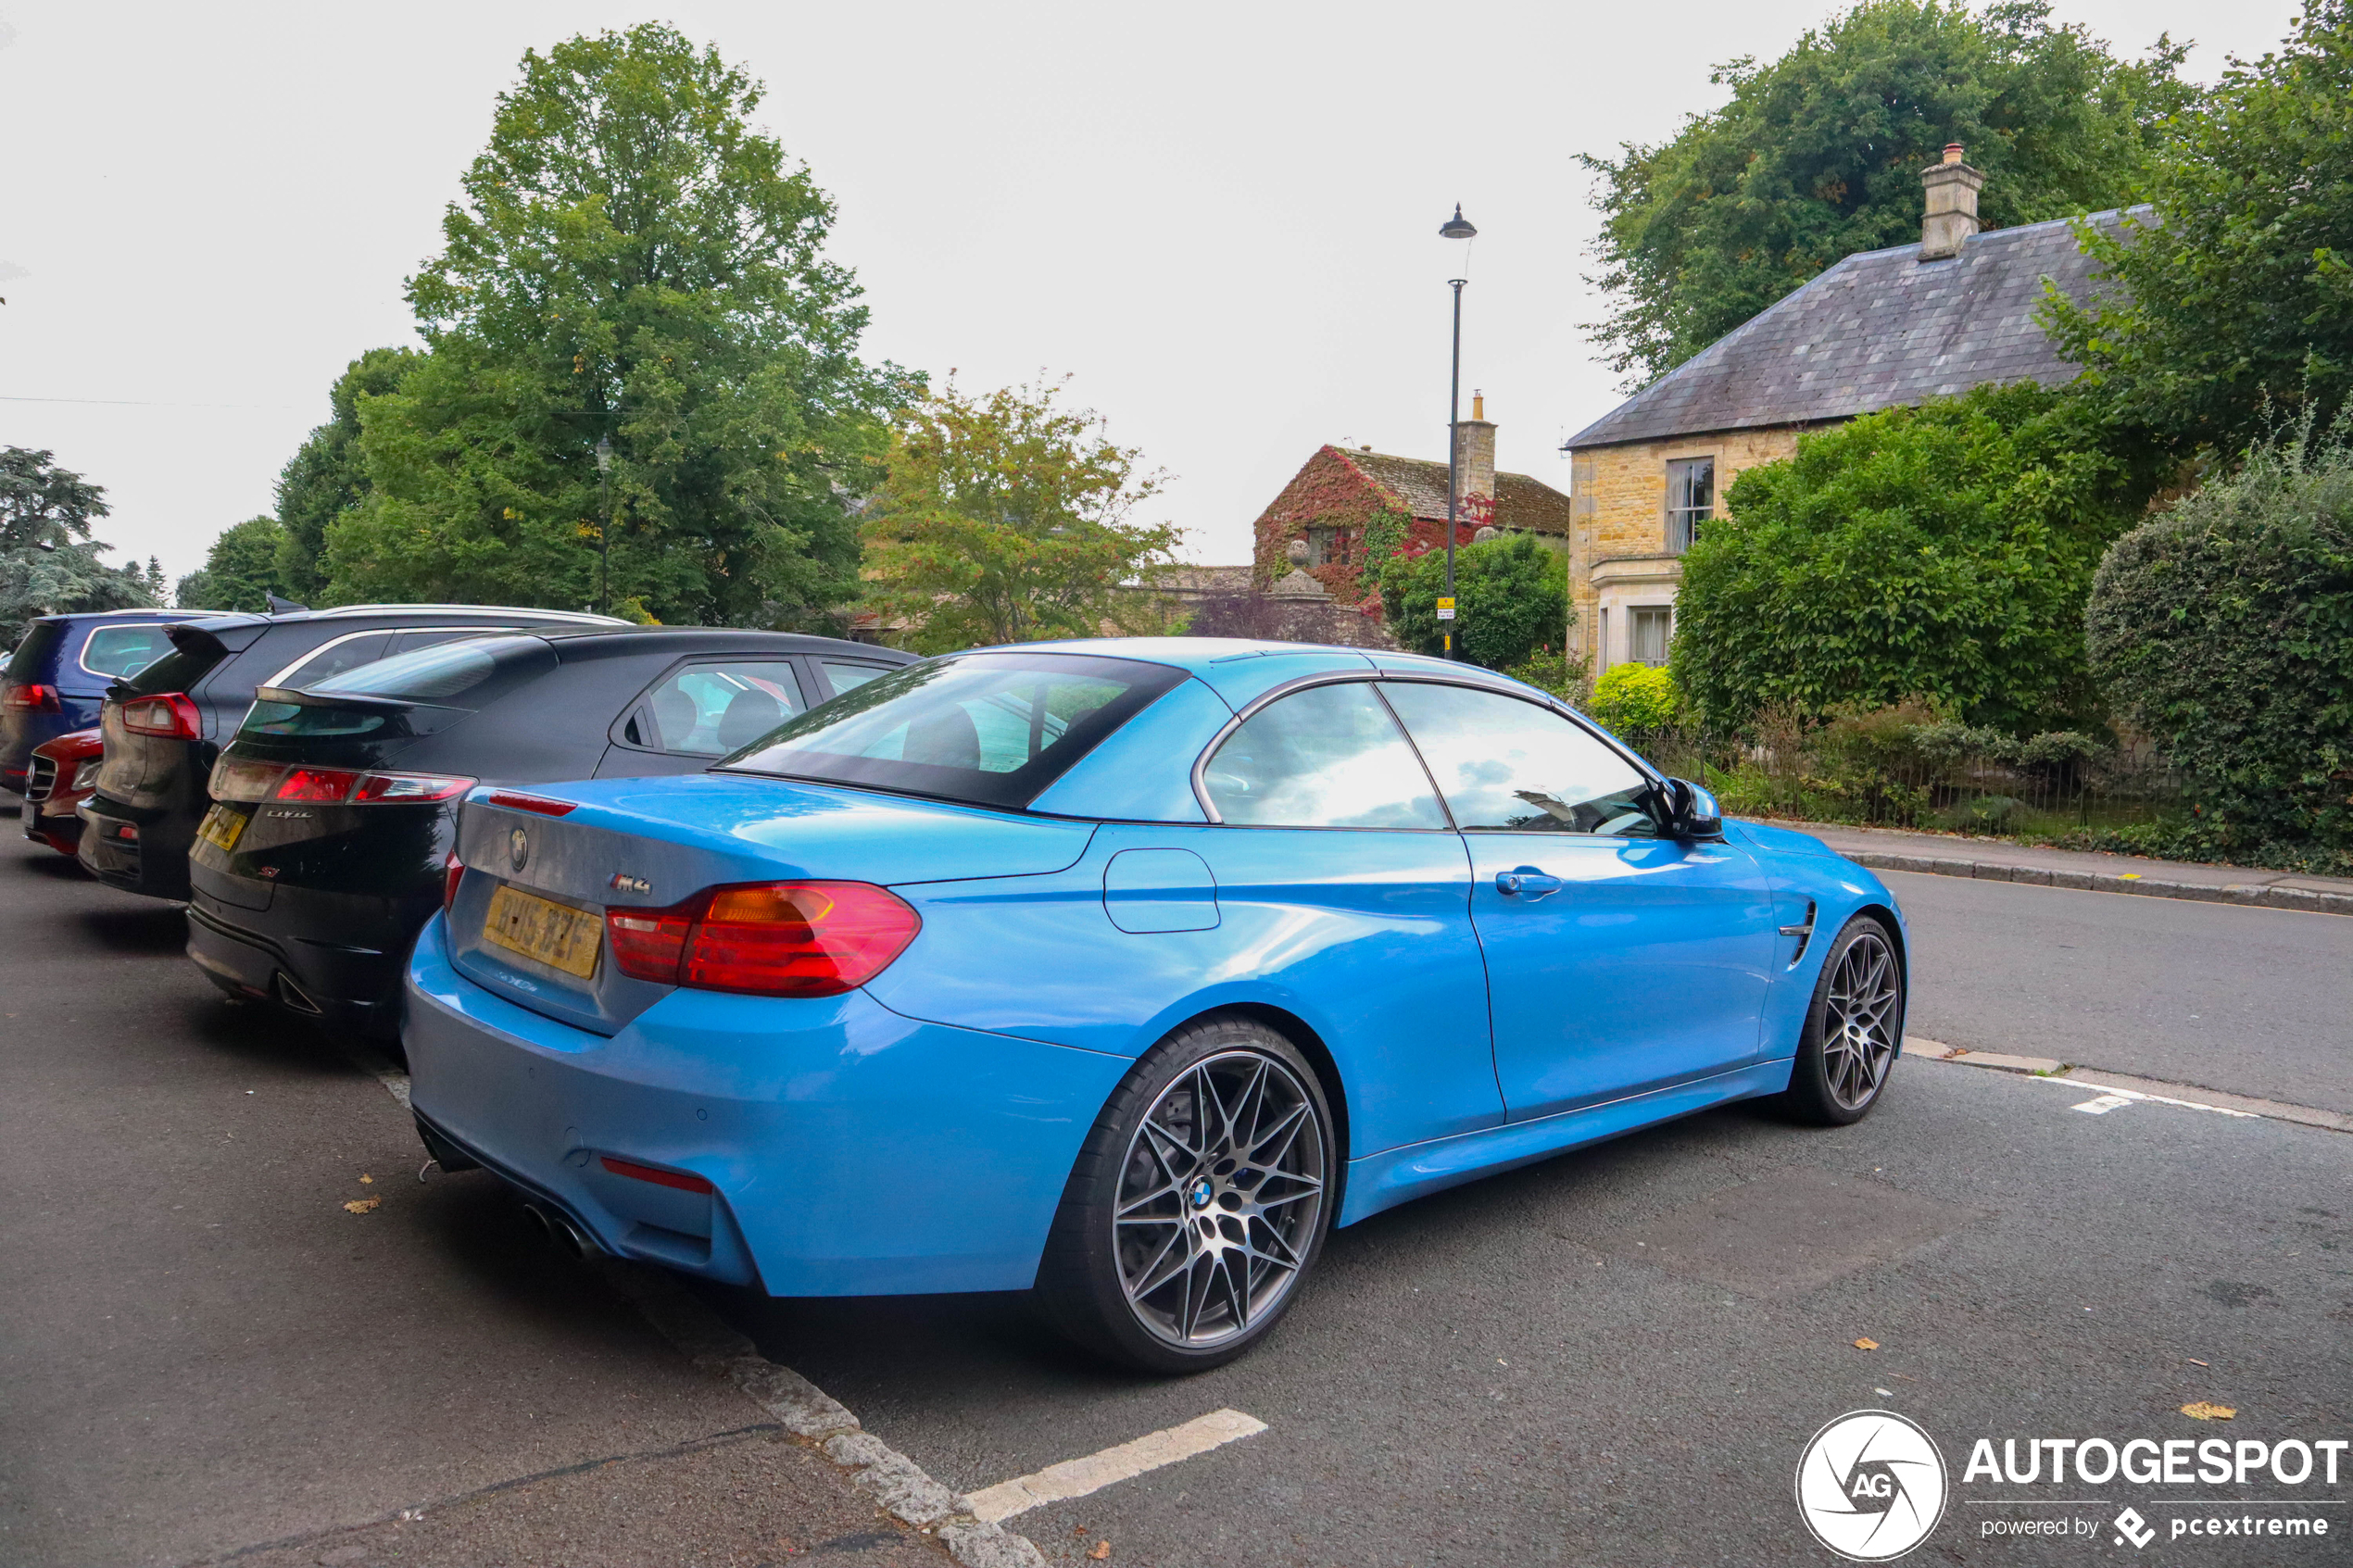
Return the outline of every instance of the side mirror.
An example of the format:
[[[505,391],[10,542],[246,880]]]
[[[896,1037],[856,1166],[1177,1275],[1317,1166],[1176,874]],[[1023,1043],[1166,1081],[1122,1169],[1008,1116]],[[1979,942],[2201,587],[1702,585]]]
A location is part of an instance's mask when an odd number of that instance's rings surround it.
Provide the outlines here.
[[[1722,836],[1721,810],[1716,797],[1704,787],[1682,779],[1669,779],[1668,784],[1670,816],[1669,831],[1673,836],[1682,839],[1717,839]]]

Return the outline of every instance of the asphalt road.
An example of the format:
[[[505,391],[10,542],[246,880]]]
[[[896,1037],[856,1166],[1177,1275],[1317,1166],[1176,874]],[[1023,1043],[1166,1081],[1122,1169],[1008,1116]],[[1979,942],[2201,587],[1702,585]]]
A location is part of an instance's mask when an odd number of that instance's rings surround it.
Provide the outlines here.
[[[1968,1048],[2035,1056],[2353,1114],[2353,918],[1889,872],[1882,874],[1902,903],[1914,934],[1910,1032]]]
[[[2353,1437],[2353,1137],[2146,1103],[2082,1115],[2087,1088],[1912,1060],[1875,1116],[1852,1130],[1806,1131],[1735,1108],[1421,1201],[1339,1234],[1280,1336],[1239,1364],[1197,1379],[1156,1383],[1105,1371],[1041,1332],[1018,1296],[782,1303],[711,1290],[712,1303],[950,1486],[981,1487],[1229,1407],[1267,1423],[1260,1435],[1011,1522],[1056,1561],[1212,1567],[1834,1562],[1801,1528],[1790,1489],[1801,1445],[1831,1417],[1875,1406],[1919,1419],[1952,1466],[1955,1502],[1916,1562],[2076,1562],[2096,1555],[2270,1564],[2339,1562],[2353,1507],[2353,1455],[2337,1486],[2032,1488],[1960,1480],[1976,1436]],[[9,844],[0,863],[0,1564],[242,1563],[938,1563],[934,1549],[889,1528],[733,1393],[694,1373],[585,1272],[534,1241],[512,1203],[479,1173],[417,1184],[414,1138],[384,1087],[304,1028],[221,1002],[180,955],[177,911],[88,884],[47,851]],[[1915,1024],[1921,1034],[2325,1106],[2342,1081],[2351,921],[2264,911],[2150,900],[1901,877],[1920,952]],[[2127,1501],[2161,1527],[2217,1495],[2334,1520],[2330,1542],[2111,1545],[2105,1523]],[[2104,1523],[2082,1542],[1982,1537],[1984,1521],[2068,1514]],[[2234,1026],[2211,1037],[2167,1010],[2226,997]],[[2183,1417],[2194,1399],[2234,1408],[2227,1424]],[[2080,985],[2047,948],[2090,951]]]

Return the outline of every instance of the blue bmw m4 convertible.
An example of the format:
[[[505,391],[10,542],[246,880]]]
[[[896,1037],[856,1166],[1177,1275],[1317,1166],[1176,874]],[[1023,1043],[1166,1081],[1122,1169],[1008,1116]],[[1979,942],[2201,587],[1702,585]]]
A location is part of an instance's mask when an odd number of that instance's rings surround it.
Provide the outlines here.
[[[1667,777],[1559,702],[1495,674],[1417,657],[1222,640],[1137,639],[1043,644],[949,656],[894,671],[803,713],[703,774],[475,793],[464,809],[445,910],[419,941],[408,980],[406,1042],[421,1132],[444,1168],[487,1167],[569,1243],[790,1296],[1031,1289],[1074,1338],[1144,1369],[1196,1371],[1237,1356],[1279,1320],[1330,1231],[1433,1190],[1730,1100],[1773,1095],[1798,1121],[1852,1123],[1881,1095],[1903,1033],[1906,968],[1904,918],[1879,880],[1801,834],[1721,820],[1706,791]]]

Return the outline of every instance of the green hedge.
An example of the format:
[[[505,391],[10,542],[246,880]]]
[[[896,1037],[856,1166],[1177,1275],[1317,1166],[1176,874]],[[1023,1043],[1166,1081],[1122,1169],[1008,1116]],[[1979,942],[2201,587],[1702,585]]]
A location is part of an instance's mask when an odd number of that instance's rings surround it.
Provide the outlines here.
[[[2291,437],[2257,447],[2236,473],[2209,484],[2117,541],[2099,568],[2086,613],[2087,645],[2094,668],[2121,717],[2157,740],[2191,780],[2205,825],[2224,850],[2283,843],[2353,848],[2353,450],[2343,434],[2317,441]]]

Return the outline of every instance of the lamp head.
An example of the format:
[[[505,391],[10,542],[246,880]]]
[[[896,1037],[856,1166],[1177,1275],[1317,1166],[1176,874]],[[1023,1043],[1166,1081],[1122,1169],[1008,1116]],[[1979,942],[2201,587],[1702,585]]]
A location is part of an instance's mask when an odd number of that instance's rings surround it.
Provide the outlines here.
[[[611,446],[608,436],[601,435],[594,450],[598,469],[601,472],[609,471],[611,461]]]
[[[1440,232],[1441,237],[1451,240],[1469,240],[1478,232],[1474,226],[1464,218],[1459,202],[1452,219],[1442,225]]]

